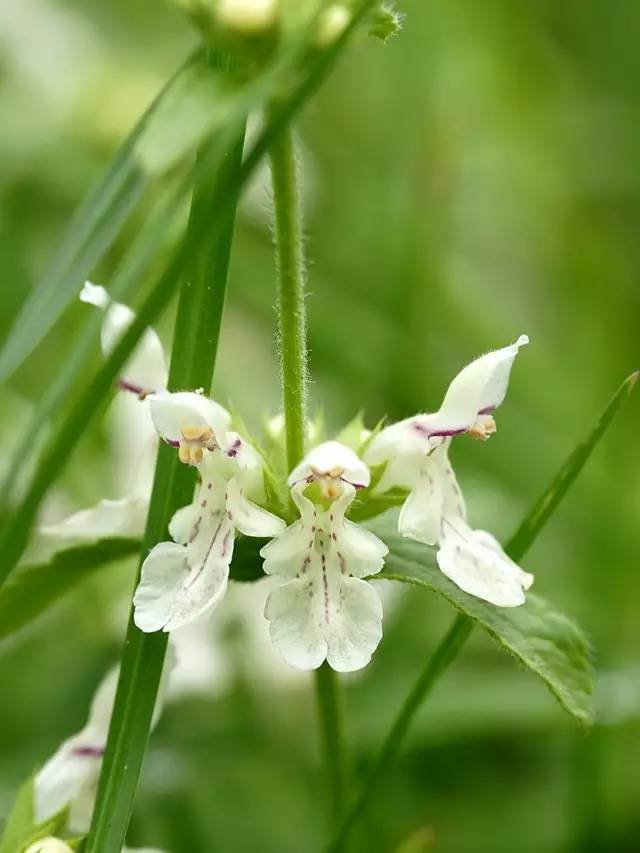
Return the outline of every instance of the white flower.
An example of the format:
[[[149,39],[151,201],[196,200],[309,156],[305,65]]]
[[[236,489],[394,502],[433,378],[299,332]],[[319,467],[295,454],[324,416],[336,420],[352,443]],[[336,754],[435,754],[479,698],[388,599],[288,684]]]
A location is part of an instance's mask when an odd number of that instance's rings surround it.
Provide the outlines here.
[[[300,513],[300,518],[261,549],[265,573],[283,577],[287,582],[269,594],[265,609],[272,641],[287,662],[300,669],[315,669],[326,659],[336,671],[349,671],[360,669],[368,663],[382,636],[382,607],[378,594],[363,578],[381,571],[388,548],[376,536],[345,519],[345,512],[355,497],[357,488],[367,486],[370,479],[369,470],[353,451],[338,442],[330,441],[317,446],[290,475],[291,495]],[[304,491],[316,483],[320,493],[315,503]]]
[[[82,730],[61,744],[57,751],[38,772],[35,779],[35,819],[39,823],[58,813],[64,806],[69,806],[69,825],[72,831],[83,833],[88,830],[91,820],[102,759],[104,752],[117,683],[118,672],[112,669],[107,675],[97,690],[90,707],[89,719]]]
[[[147,397],[151,392],[162,392],[166,386],[167,372],[162,344],[154,330],[147,329],[125,365],[118,384],[121,389],[136,395],[124,394],[116,402],[116,415],[122,415],[122,407],[127,422],[126,439],[118,450],[123,462],[120,468],[127,476],[126,493],[118,499],[103,499],[93,506],[79,511],[53,524],[43,525],[38,529],[39,539],[35,549],[39,560],[48,558],[60,548],[79,542],[87,542],[109,537],[138,537],[144,531],[149,499],[157,437],[150,415]],[[103,354],[108,356],[132,322],[135,315],[129,307],[111,300],[103,287],[86,282],[79,296],[83,302],[96,306],[105,313],[100,335]]]
[[[112,669],[105,677],[99,686],[91,703],[88,721],[82,730],[62,743],[54,755],[44,764],[35,777],[34,790],[34,815],[36,823],[42,823],[67,806],[69,810],[68,828],[71,832],[86,833],[90,826],[102,761],[105,749],[118,679],[118,669]],[[167,686],[168,676],[174,666],[173,653],[169,652],[154,711],[152,726],[155,726],[161,712]],[[55,853],[56,847],[45,847],[47,852]],[[131,849],[124,848],[123,853]]]
[[[376,490],[383,492],[395,486],[407,488],[410,492],[399,514],[399,531],[402,535],[426,544],[439,544],[438,563],[443,572],[465,591],[500,606],[515,606],[525,602],[524,592],[532,583],[533,577],[523,572],[504,553],[496,541],[487,533],[472,530],[467,523],[465,504],[448,457],[448,450],[453,436],[465,433],[476,439],[486,440],[495,432],[496,426],[492,414],[505,397],[512,365],[520,347],[529,342],[524,334],[512,345],[483,355],[465,367],[452,381],[438,412],[418,415],[387,427],[374,437],[364,456],[370,465],[386,464]]]
[[[119,383],[123,389],[137,394],[143,397],[150,393],[160,391],[166,388],[167,371],[164,353],[161,341],[153,329],[149,328],[144,332],[125,365]],[[134,319],[135,314],[129,307],[111,300],[105,288],[86,281],[80,295],[81,301],[95,306],[104,311],[105,315],[101,331],[101,344],[104,355],[108,356],[118,343]]]
[[[249,536],[272,537],[284,529],[284,522],[248,499],[247,494],[262,496],[260,458],[254,449],[235,432],[229,431],[230,414],[215,402],[199,394],[190,392],[168,393],[150,396],[151,413],[155,427],[166,442],[177,447],[182,462],[198,467],[201,483],[194,501],[176,512],[168,529],[174,542],[163,542],[155,546],[143,563],[140,582],[134,596],[135,624],[143,631],[172,631],[205,614],[221,600],[226,590],[236,531]]]

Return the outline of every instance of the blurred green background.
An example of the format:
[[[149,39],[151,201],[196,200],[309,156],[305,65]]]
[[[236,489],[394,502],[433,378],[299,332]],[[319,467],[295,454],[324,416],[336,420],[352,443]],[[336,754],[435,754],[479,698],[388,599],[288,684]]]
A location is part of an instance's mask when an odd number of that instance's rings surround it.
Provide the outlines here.
[[[474,523],[505,539],[627,373],[639,366],[640,268],[640,5],[626,0],[452,0],[406,0],[405,31],[386,46],[361,38],[300,119],[308,241],[312,401],[336,430],[361,407],[369,423],[436,408],[450,377],[473,356],[528,333],[532,343],[519,356],[495,437],[486,446],[459,439],[452,454]],[[573,727],[548,694],[483,636],[475,635],[422,712],[399,762],[380,791],[355,842],[354,850],[462,853],[640,850],[640,652],[638,639],[640,468],[637,462],[639,401],[626,407],[523,565],[536,574],[536,589],[581,623],[593,641],[599,675],[600,723],[588,737]],[[328,819],[318,759],[312,679],[279,665],[257,624],[264,591],[235,588],[227,608],[188,642],[192,671],[152,737],[130,841],[181,851],[317,852]],[[4,0],[0,9],[0,248],[3,280],[0,325],[3,335],[57,244],[67,219],[157,89],[198,39],[171,3]],[[89,699],[104,670],[118,655],[135,565],[131,563],[99,573],[26,631],[0,645],[0,814],[6,813],[19,782],[85,722]],[[274,276],[269,232],[268,193],[262,177],[252,188],[239,214],[223,340],[215,383],[217,398],[234,404],[254,427],[278,408],[274,335]],[[347,681],[345,714],[354,772],[365,768],[411,681],[452,618],[448,606],[425,594],[389,592],[383,642],[369,669]],[[60,369],[86,307],[74,307],[2,392],[4,465],[30,407]],[[60,513],[119,493],[108,419],[92,426],[47,511]],[[93,279],[107,285],[139,223],[134,218]],[[159,327],[169,343],[170,316]]]

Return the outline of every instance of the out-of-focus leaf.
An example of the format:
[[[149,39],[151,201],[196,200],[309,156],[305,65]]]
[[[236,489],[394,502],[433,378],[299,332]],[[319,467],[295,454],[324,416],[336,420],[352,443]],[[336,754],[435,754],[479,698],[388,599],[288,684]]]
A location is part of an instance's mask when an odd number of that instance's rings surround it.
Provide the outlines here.
[[[588,641],[574,623],[537,595],[528,593],[526,604],[516,608],[499,608],[463,592],[442,573],[436,564],[435,549],[401,537],[397,531],[397,513],[391,511],[371,522],[368,527],[385,541],[389,548],[384,571],[376,577],[402,581],[437,592],[450,602],[458,611],[470,618],[486,631],[523,665],[542,680],[564,708],[581,723],[588,724],[593,720],[593,682]]]
[[[633,390],[639,375],[637,370],[626,379],[615,393],[587,438],[576,447],[532,509],[527,515],[509,542],[507,549],[512,558],[517,560],[528,548],[550,517],[585,464],[609,425]]]
[[[36,288],[23,307],[0,354],[0,382],[10,376],[45,336],[77,293],[81,284],[111,244],[148,184],[149,177],[136,153],[136,142],[146,133],[148,122],[158,108],[180,83],[183,77],[191,74],[193,68],[202,65],[202,52],[198,51],[176,72],[161,91],[121,146],[105,175],[90,193],[75,213],[61,242],[60,247]],[[188,140],[189,126],[181,129]]]
[[[34,778],[30,777],[21,787],[5,825],[0,844],[0,853],[17,853],[22,850],[33,829],[34,819],[33,794]]]
[[[49,562],[25,566],[0,590],[0,640],[7,638],[30,623],[66,594],[97,571],[116,561],[139,554],[141,541],[135,538],[110,538],[65,549],[56,553]],[[269,540],[238,536],[230,569],[230,579],[246,583],[264,577],[259,550]]]
[[[22,850],[28,849],[31,845],[40,840],[52,836],[58,838],[62,838],[66,832],[69,818],[69,806],[65,806],[57,812],[39,824],[34,828],[26,839],[22,841]],[[66,838],[65,843],[72,846]]]
[[[96,570],[116,560],[123,559],[139,552],[140,544],[139,539],[117,538],[101,540],[93,544],[73,547],[57,553],[50,562],[24,567],[0,591],[0,639],[4,639],[25,626]]]

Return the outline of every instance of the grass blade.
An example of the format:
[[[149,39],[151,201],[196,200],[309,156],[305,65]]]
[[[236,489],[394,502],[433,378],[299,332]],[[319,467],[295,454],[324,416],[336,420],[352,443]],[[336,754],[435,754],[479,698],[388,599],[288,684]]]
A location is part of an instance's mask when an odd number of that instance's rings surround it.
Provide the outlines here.
[[[637,370],[624,380],[597,421],[593,429],[586,439],[576,447],[510,539],[505,549],[516,562],[528,549],[551,516],[573,482],[579,474],[604,433],[634,389],[639,374]]]

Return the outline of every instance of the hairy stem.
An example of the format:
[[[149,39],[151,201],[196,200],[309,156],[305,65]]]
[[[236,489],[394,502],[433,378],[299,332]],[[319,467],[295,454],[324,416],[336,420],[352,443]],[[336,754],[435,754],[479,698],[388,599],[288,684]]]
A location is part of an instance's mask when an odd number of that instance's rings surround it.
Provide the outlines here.
[[[292,470],[300,461],[304,454],[307,390],[307,363],[305,289],[305,262],[302,227],[300,192],[294,144],[291,131],[287,128],[275,139],[270,151],[274,209],[274,234],[278,272],[278,297],[277,301],[278,333],[288,469]]]
[[[287,467],[290,472],[303,458],[305,447],[307,393],[307,364],[305,286],[305,261],[299,180],[292,132],[287,129],[272,144],[270,154],[274,208],[274,234],[278,274],[278,293],[277,308],[283,408],[284,413]],[[343,799],[343,782],[344,778],[337,678],[326,662],[315,673],[316,693],[328,787],[334,814],[338,819]]]
[[[120,853],[126,834],[160,685],[168,638],[162,633],[144,634],[135,627],[131,613],[121,664],[119,682],[91,828],[84,853]],[[201,216],[208,215],[209,205],[204,203],[212,190],[208,180],[195,189],[186,241],[192,242],[195,260],[182,284],[169,375],[169,388],[210,387],[216,355],[227,277],[235,210],[235,204],[230,205],[227,214],[216,224],[204,250],[192,237],[201,230]],[[194,486],[194,471],[179,463],[175,449],[160,445],[142,554],[142,560],[155,544],[165,538],[169,520],[176,510],[191,499]],[[244,129],[226,158],[224,169],[237,174],[240,170]]]

